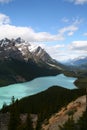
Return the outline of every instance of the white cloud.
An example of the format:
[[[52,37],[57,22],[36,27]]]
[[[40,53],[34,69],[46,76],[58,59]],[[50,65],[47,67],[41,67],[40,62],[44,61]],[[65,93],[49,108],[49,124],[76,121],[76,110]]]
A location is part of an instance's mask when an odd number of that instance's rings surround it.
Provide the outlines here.
[[[83,36],[87,36],[87,33],[84,33]]]
[[[64,40],[64,37],[63,36],[58,34],[54,35],[51,34],[47,32],[35,32],[34,29],[33,29],[30,27],[18,27],[20,26],[16,27],[18,26],[8,25],[1,25],[0,28],[0,39],[7,37],[8,38],[14,38],[21,37],[25,40],[32,41],[38,41],[36,42],[40,41],[44,42],[45,41],[55,41]]]
[[[65,17],[63,19],[62,17],[62,22],[67,23],[69,22],[69,19]]]
[[[70,21],[69,19],[65,18],[62,19],[63,23],[65,21],[68,23],[72,23],[69,25],[64,27],[59,30],[59,34],[63,36],[66,35],[66,36],[70,36],[74,35],[74,34],[79,28],[79,26],[77,25],[82,24],[80,23],[84,20],[82,19],[81,19],[77,17],[78,18],[74,18]],[[64,20],[64,21],[63,22],[63,20]]]
[[[59,30],[59,33],[63,35],[65,33],[67,33],[68,36],[70,36],[74,34],[74,32],[78,30],[78,26],[77,26],[73,24],[73,25],[68,26],[63,28]]]
[[[66,59],[67,57],[64,50],[65,49],[65,45],[63,44],[61,44],[49,45],[45,43],[46,44],[37,44],[40,45],[42,47],[49,53],[51,57],[59,61],[62,61]],[[66,57],[66,58],[65,59],[65,57]]]
[[[81,51],[79,52],[83,51],[85,52],[86,50],[87,52],[87,41],[73,41],[72,44],[69,45],[69,48],[72,50],[77,51]]]
[[[45,46],[47,45],[41,46],[44,47],[47,51],[53,58],[58,60],[59,61],[65,61],[69,59],[73,59],[76,58],[80,56],[87,56],[87,41],[74,41],[71,43],[66,45],[64,44],[58,44],[50,46]]]
[[[72,2],[77,5],[82,5],[87,3],[87,0],[68,0],[66,1]]]
[[[9,24],[10,22],[10,20],[9,16],[8,16],[4,14],[1,14],[0,12],[0,25]]]
[[[72,59],[82,56],[87,56],[87,41],[73,41],[73,42],[65,46],[64,45],[64,50],[62,51],[60,51],[60,53],[58,57],[60,57],[61,61],[65,60]]]
[[[38,41],[36,42],[40,41],[44,42],[45,41],[60,41],[64,40],[66,36],[71,36],[79,29],[78,27],[79,22],[80,24],[80,20],[76,19],[75,19],[71,25],[67,26],[64,27],[58,30],[58,33],[53,35],[53,34],[46,32],[36,32],[33,28],[29,27],[25,27],[10,25],[10,20],[9,16],[8,16],[4,14],[0,14],[0,39],[7,37],[8,38],[14,38],[21,37],[25,40],[32,41]]]
[[[12,1],[13,0],[0,0],[0,3],[8,3]]]
[[[49,45],[45,42],[55,42],[64,40],[65,38],[73,35],[79,28],[78,26],[80,22],[80,20],[74,20],[72,24],[68,26],[66,26],[58,30],[58,33],[53,35],[53,34],[46,32],[36,32],[33,28],[29,27],[24,27],[11,25],[10,22],[11,21],[9,17],[10,16],[8,16],[4,14],[0,14],[0,39],[2,39],[6,37],[12,39],[10,38],[15,38],[20,37],[25,40],[31,42],[37,42],[34,44],[37,44],[41,46],[54,58],[59,60],[60,61],[67,59],[72,58],[84,53],[84,48],[87,48],[86,44],[87,42],[85,41],[81,42],[83,41],[76,41],[72,42],[69,46],[64,44],[58,44],[52,45],[52,44],[48,46]],[[79,50],[83,47],[83,52]],[[78,51],[78,52],[76,51],[77,49]]]
[[[33,28],[29,27],[24,27],[11,25],[10,22],[11,21],[9,17],[10,16],[8,16],[4,14],[1,14],[0,12],[0,39],[7,37],[8,38],[14,38],[21,37],[25,40],[32,41],[38,41],[36,42],[40,41],[44,42],[45,41],[57,41],[64,40],[64,39],[63,35],[57,34],[53,35],[47,32],[35,32],[35,30]]]
[[[39,45],[45,49],[53,58],[59,60],[59,61],[66,60],[72,58],[78,57],[80,55],[86,54],[87,48],[86,50],[87,46],[87,41],[75,41],[68,45],[64,44],[49,45],[47,44],[50,40],[52,42],[57,41],[55,42],[59,41],[64,40],[64,36],[63,36],[65,32],[69,30],[72,31],[67,33],[72,33],[77,29],[73,28],[75,29],[72,28],[68,29],[62,29],[61,34],[57,33],[59,34],[53,35],[52,34],[45,32],[39,32],[39,33],[34,31],[31,27],[19,27],[7,24],[5,25],[0,25],[0,39],[7,37],[8,38],[14,38],[21,37],[25,40],[26,40],[30,42],[35,42],[35,44]],[[47,43],[45,42],[48,41]],[[44,42],[41,42],[42,41]]]
[[[62,19],[62,22],[67,22],[69,25],[66,26],[62,28],[58,31],[60,35],[62,35],[62,36],[73,36],[74,34],[79,29],[79,24],[81,24],[83,22],[83,19],[79,18],[78,16],[77,18],[73,18],[71,21],[68,19],[67,18],[64,18]],[[70,24],[71,23],[71,24]]]

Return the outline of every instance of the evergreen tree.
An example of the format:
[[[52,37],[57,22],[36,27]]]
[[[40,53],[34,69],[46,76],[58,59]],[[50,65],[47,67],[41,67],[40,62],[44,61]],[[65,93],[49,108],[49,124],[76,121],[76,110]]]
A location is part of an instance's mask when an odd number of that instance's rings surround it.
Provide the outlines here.
[[[8,126],[8,130],[17,130],[17,128],[19,125],[21,121],[20,120],[20,114],[19,113],[17,104],[15,102],[14,95],[12,98],[12,104],[10,110],[10,118]]]
[[[79,130],[87,130],[87,110],[83,113],[82,118],[81,116],[77,124],[79,126]]]
[[[40,114],[39,112],[38,117],[37,123],[36,130],[40,130],[41,129],[41,125],[42,123],[43,117],[41,113]]]
[[[6,109],[7,105],[4,101],[2,108],[2,113],[6,113],[8,111]]]
[[[31,118],[30,114],[27,115],[26,124],[26,130],[33,130],[33,127]]]
[[[34,130],[33,127],[31,117],[29,113],[27,116],[26,122],[22,124],[20,124],[20,126],[16,129],[19,130]]]

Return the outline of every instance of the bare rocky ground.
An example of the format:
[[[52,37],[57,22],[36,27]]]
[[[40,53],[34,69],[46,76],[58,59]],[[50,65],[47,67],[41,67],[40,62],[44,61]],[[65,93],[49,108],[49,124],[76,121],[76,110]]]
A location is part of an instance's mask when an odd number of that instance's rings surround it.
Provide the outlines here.
[[[8,125],[10,117],[10,113],[1,113],[0,116],[0,130],[8,130]],[[37,119],[38,119],[36,114],[31,114],[31,117],[33,124],[34,129],[36,127]],[[21,114],[20,116],[22,123],[25,123],[27,116],[26,112],[25,114]]]
[[[8,123],[10,116],[10,114],[8,113],[1,113],[0,116],[0,130],[8,130]]]
[[[74,101],[73,101],[67,105],[67,106],[62,108],[59,112],[54,114],[49,120],[46,120],[42,126],[42,130],[59,130],[59,127],[57,126],[61,125],[61,126],[67,121],[70,114],[73,113],[73,117],[76,123],[78,120],[82,115],[86,108],[86,96],[82,96],[78,98]]]

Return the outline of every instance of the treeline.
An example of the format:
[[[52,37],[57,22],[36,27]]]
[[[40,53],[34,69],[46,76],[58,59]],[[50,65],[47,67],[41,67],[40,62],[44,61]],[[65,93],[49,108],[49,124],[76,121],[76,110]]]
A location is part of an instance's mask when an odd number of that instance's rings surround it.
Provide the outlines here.
[[[36,114],[41,113],[46,113],[44,112],[50,113],[47,115],[50,115],[56,112],[60,109],[61,109],[61,107],[66,105],[71,101],[76,99],[76,98],[85,94],[85,89],[74,89],[72,90],[64,88],[58,86],[55,86],[51,87],[44,91],[40,93],[36,94],[32,96],[30,96],[23,98],[19,101],[18,100],[19,109],[20,113],[36,113],[34,114],[38,113]],[[9,111],[9,110],[11,106],[7,106],[9,107],[4,107],[3,111]]]
[[[43,63],[44,64],[40,63],[39,67],[36,62],[33,62],[35,61],[31,59],[30,58],[28,62],[26,62],[23,60],[19,60],[12,58],[8,58],[10,59],[5,60],[7,59],[0,60],[0,84],[1,88],[3,86],[7,86],[7,85],[16,83],[23,82],[19,80],[18,81],[17,76],[19,76],[26,80],[27,81],[29,81],[37,77],[46,76],[52,75],[56,75],[60,73],[60,70],[56,69],[53,69]]]
[[[12,104],[9,106],[4,105],[2,110],[0,111],[3,112],[8,112],[12,113],[10,115],[10,122],[9,124],[13,126],[19,126],[15,128],[18,128],[16,129],[14,129],[12,128],[8,130],[22,130],[23,127],[23,130],[28,130],[30,129],[26,129],[27,124],[25,123],[26,124],[21,124],[20,121],[19,115],[22,113],[27,113],[28,116],[30,113],[37,114],[38,116],[38,118],[36,130],[40,130],[41,129],[41,125],[44,120],[47,119],[53,114],[59,111],[61,108],[62,107],[66,106],[68,103],[76,99],[76,98],[85,94],[85,90],[83,89],[77,89],[71,90],[56,86],[54,87],[52,87],[45,91],[35,95],[27,97],[24,98],[19,101],[17,99],[14,103],[14,100],[12,100]],[[30,119],[29,116],[28,119]],[[18,129],[19,127],[21,129]],[[16,123],[13,122],[15,121]],[[17,123],[19,124],[16,124]]]
[[[24,120],[24,124],[22,121],[20,115],[19,109],[18,100],[15,101],[14,95],[12,98],[12,103],[10,109],[10,119],[8,125],[8,130],[34,130],[33,123],[31,119],[31,117],[29,113],[28,112],[27,117],[25,121]]]
[[[19,101],[19,107],[20,113],[33,113],[37,114],[39,113],[43,113],[44,116],[45,114],[47,119],[47,116],[49,116],[61,109],[61,107],[65,106],[70,102],[73,100],[77,99],[76,98],[85,94],[85,90],[77,89],[71,90],[64,88],[56,86],[54,87],[52,87],[48,89],[47,90],[35,95],[27,97],[24,98]]]

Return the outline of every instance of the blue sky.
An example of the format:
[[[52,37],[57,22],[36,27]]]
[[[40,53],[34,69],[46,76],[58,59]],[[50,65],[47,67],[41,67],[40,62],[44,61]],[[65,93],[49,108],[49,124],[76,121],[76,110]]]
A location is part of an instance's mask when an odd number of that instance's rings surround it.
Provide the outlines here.
[[[81,56],[86,56],[87,50],[87,28],[86,30],[87,24],[87,14],[86,16],[87,8],[87,0],[0,0],[0,39],[7,37],[10,38],[14,38],[21,37],[26,40],[30,42],[33,42],[33,44],[37,44],[41,46],[46,49],[49,54],[54,58],[60,61],[66,60],[71,58],[75,58]]]

